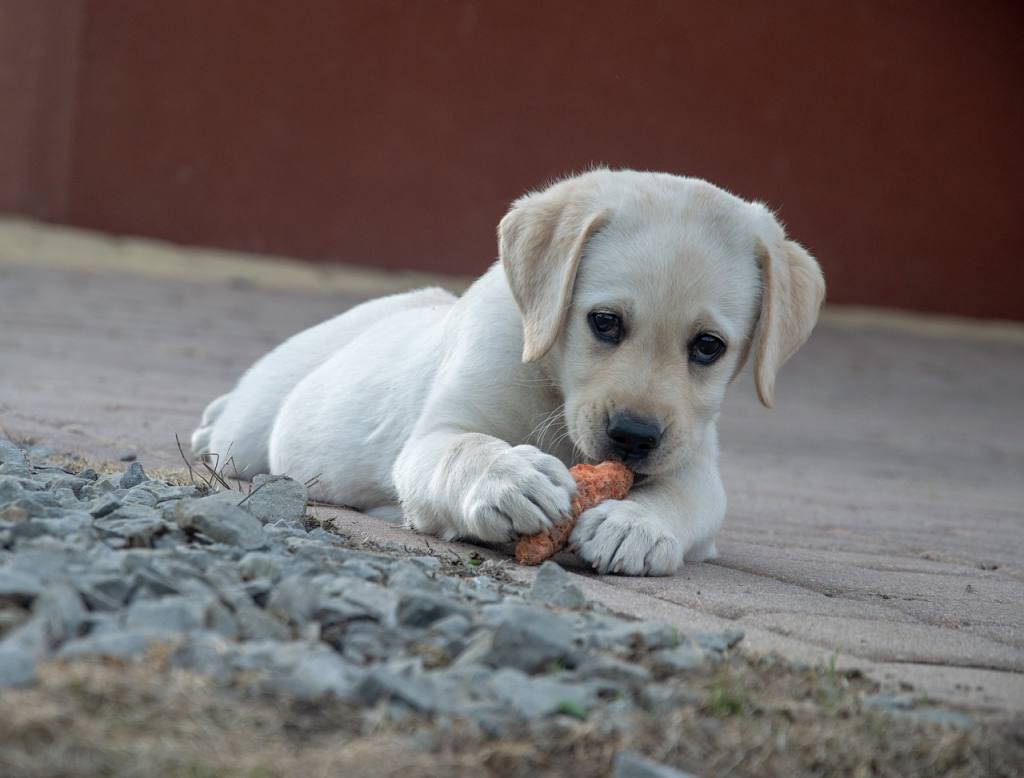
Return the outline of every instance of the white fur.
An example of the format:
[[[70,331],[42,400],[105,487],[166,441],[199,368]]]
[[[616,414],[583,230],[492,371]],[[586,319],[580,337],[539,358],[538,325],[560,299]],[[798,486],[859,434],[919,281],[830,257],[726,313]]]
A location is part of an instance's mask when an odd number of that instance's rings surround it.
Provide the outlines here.
[[[567,466],[608,457],[605,429],[609,413],[622,409],[658,419],[666,430],[660,447],[638,469],[647,476],[624,501],[608,501],[584,514],[571,538],[575,550],[601,572],[670,575],[686,560],[698,561],[715,556],[714,539],[725,515],[726,497],[719,475],[716,422],[726,388],[753,348],[761,398],[770,404],[777,369],[811,332],[824,289],[819,268],[760,205],[745,202],[702,181],[663,174],[596,170],[519,199],[501,224],[501,259],[459,299],[435,288],[370,301],[290,339],[252,366],[231,393],[212,402],[192,438],[195,453],[231,456],[242,473],[281,472],[303,481],[316,478],[313,497],[379,514],[400,503],[409,526],[442,537],[503,541],[542,530],[568,512],[574,488]],[[588,328],[587,314],[597,306],[624,312],[628,335],[617,347],[597,342]],[[709,329],[728,342],[726,353],[712,366],[697,367],[688,359],[687,344],[699,332]]]

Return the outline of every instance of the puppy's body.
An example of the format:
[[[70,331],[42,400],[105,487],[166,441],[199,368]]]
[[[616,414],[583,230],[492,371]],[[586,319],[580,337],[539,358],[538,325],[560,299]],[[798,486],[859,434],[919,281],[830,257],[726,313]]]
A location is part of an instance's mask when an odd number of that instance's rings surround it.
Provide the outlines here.
[[[245,475],[268,471],[316,481],[313,497],[370,511],[399,503],[413,528],[443,536],[498,541],[542,530],[568,511],[573,489],[568,465],[618,456],[647,476],[627,500],[607,502],[583,515],[571,540],[580,554],[602,572],[669,574],[687,559],[707,559],[725,512],[725,495],[718,473],[717,415],[727,387],[754,343],[759,393],[768,404],[777,367],[807,338],[823,292],[816,263],[785,236],[768,212],[700,181],[665,175],[600,170],[569,180],[518,201],[501,225],[501,259],[459,299],[435,288],[370,301],[290,339],[258,362],[231,393],[212,402],[192,440],[194,451],[230,456]],[[595,318],[620,324],[614,342],[595,329]],[[725,346],[711,362],[704,365],[701,341]]]

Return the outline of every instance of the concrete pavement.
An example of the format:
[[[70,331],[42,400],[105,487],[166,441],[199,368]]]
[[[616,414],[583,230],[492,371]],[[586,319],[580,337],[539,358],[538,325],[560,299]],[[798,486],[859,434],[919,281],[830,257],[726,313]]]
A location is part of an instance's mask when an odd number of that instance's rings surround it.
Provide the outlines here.
[[[939,319],[832,312],[780,377],[776,410],[758,407],[748,375],[734,386],[722,419],[723,469],[731,504],[716,562],[689,566],[673,578],[637,579],[581,575],[581,586],[611,607],[692,627],[736,624],[746,629],[748,651],[778,651],[810,661],[823,661],[833,654],[885,681],[911,683],[918,692],[964,704],[1024,710],[1024,328],[1011,325],[980,326]],[[391,277],[271,263],[255,264],[236,257],[205,263],[203,253],[142,241],[117,241],[85,233],[0,220],[0,431],[33,436],[53,448],[109,460],[131,450],[148,466],[181,464],[173,435],[185,441],[207,400],[227,390],[252,360],[289,335],[397,284]],[[446,544],[350,511],[320,508],[342,528],[376,538],[465,552],[463,544]],[[533,571],[512,567],[512,574],[528,578]]]

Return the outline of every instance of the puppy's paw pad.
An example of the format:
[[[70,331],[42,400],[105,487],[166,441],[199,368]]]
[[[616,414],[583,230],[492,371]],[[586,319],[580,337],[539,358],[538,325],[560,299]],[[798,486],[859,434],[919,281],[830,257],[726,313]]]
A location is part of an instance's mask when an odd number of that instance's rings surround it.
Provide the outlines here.
[[[601,574],[650,575],[670,575],[678,569],[682,562],[682,547],[678,539],[655,517],[634,501],[607,501],[584,513],[578,521],[570,540],[580,557]]]

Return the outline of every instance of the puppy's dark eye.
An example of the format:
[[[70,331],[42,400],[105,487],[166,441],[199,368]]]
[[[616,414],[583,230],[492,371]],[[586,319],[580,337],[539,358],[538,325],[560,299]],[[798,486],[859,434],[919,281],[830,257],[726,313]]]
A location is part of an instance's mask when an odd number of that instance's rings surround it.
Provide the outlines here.
[[[726,345],[721,339],[708,333],[701,333],[692,341],[689,347],[689,356],[692,361],[702,365],[709,365],[716,361],[725,351]]]
[[[624,334],[623,322],[620,316],[606,311],[593,311],[588,316],[588,321],[595,336],[600,340],[612,343],[616,343],[621,340]]]

